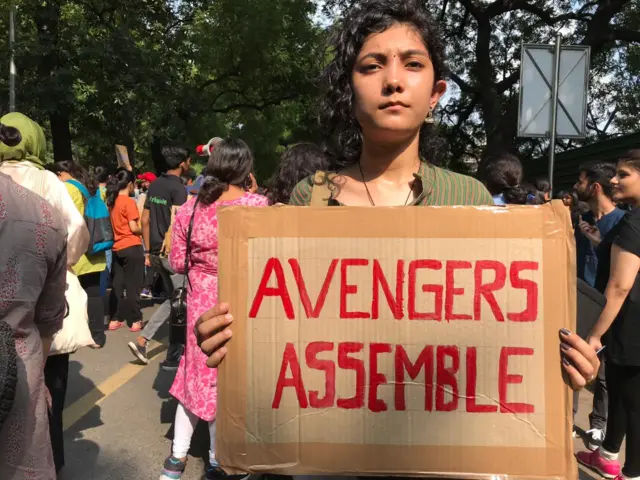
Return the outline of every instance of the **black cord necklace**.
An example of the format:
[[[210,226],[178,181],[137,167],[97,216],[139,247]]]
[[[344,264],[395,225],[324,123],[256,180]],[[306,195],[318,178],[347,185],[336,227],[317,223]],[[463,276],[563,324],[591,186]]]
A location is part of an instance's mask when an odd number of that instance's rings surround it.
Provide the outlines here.
[[[368,197],[371,204],[371,206],[376,206],[374,201],[368,188],[367,183],[365,180],[362,168],[360,162],[358,162],[359,170],[361,174],[362,180],[363,183]],[[407,206],[410,197],[413,190],[413,184],[411,184],[410,187],[407,197],[403,205],[403,206]]]

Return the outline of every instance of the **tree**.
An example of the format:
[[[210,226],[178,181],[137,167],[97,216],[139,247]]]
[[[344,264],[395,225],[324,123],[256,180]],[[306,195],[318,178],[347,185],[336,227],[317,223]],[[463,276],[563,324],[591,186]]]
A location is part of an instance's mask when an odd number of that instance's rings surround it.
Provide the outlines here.
[[[116,0],[18,0],[18,33],[17,64],[19,72],[18,108],[43,124],[53,142],[53,158],[59,160],[74,157],[87,164],[114,163],[114,143],[126,144],[138,163],[164,168],[153,154],[164,142],[180,143],[191,146],[216,136],[243,135],[260,154],[257,160],[272,166],[278,153],[278,145],[290,141],[291,132],[308,120],[308,107],[316,95],[314,81],[319,69],[318,54],[324,32],[310,20],[316,6],[309,0],[221,0],[214,2],[199,0],[147,0],[143,2]],[[308,122],[303,135],[314,136],[314,122]],[[8,56],[7,40],[1,39],[0,50]],[[4,102],[7,85],[0,80],[0,93]]]

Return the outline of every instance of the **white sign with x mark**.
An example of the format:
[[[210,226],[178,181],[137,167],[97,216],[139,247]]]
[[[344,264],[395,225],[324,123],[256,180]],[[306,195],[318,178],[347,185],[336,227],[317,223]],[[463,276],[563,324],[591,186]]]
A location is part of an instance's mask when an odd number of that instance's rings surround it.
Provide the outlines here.
[[[554,45],[536,45],[524,44],[522,52],[519,115],[518,120],[518,137],[549,137],[551,133],[553,72],[554,66]],[[587,93],[588,89],[590,52],[589,47],[573,46],[563,46],[560,51],[556,134],[556,138],[584,138],[586,133]]]

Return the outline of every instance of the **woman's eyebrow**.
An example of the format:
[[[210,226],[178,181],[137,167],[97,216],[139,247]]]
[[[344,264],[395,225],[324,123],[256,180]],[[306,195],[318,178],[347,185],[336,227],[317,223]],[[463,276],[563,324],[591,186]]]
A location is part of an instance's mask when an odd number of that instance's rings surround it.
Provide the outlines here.
[[[429,56],[427,52],[423,50],[415,49],[410,49],[404,51],[400,54],[402,58],[407,58],[413,56],[422,56],[428,58],[429,58]]]
[[[371,52],[361,57],[358,61],[363,61],[369,58],[372,58],[378,61],[382,62],[386,61],[387,55],[383,53],[379,52]]]
[[[427,52],[423,50],[415,49],[408,49],[400,52],[399,56],[404,59],[411,57],[420,56],[427,58],[430,58]],[[363,61],[368,58],[372,58],[378,61],[382,62],[386,61],[386,60],[389,55],[388,53],[376,52],[370,52],[360,58],[359,61]]]

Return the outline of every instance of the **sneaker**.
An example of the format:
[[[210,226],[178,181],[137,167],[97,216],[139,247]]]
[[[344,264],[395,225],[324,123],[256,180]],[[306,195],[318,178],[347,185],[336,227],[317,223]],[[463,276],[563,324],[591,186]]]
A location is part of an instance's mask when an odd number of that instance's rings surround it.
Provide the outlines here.
[[[184,472],[186,465],[183,461],[172,456],[169,456],[165,461],[163,469],[159,480],[179,480]]]
[[[134,322],[129,329],[132,332],[138,332],[142,330],[143,328],[143,321],[139,320],[141,321]]]
[[[586,431],[587,443],[587,448],[592,451],[597,450],[602,444],[604,440],[605,435],[603,429],[594,428]]]
[[[150,290],[148,289],[143,289],[140,295],[141,298],[146,299],[153,299],[153,296]]]
[[[577,438],[578,435],[577,428],[574,424],[573,426],[572,433],[572,437],[575,438]]]
[[[576,455],[577,461],[581,464],[597,472],[605,478],[610,479],[614,479],[620,475],[621,475],[621,464],[616,460],[608,460],[601,456],[598,450],[591,452],[578,452]]]
[[[205,480],[246,480],[250,478],[251,474],[230,475],[226,474],[220,466],[216,464],[217,465],[207,465],[205,472]]]
[[[108,328],[109,331],[115,331],[125,326],[125,323],[120,321],[115,320],[111,320],[113,321],[110,321]]]
[[[146,345],[142,346],[136,342],[128,342],[128,346],[133,355],[145,365],[149,363],[149,360],[147,356],[147,349]]]
[[[161,362],[161,366],[162,370],[171,372],[177,370],[182,356],[184,352],[184,345],[175,343],[169,345],[167,352],[166,361]]]

